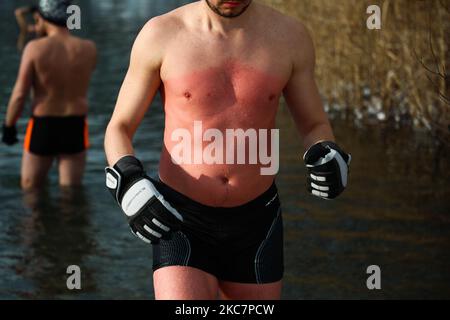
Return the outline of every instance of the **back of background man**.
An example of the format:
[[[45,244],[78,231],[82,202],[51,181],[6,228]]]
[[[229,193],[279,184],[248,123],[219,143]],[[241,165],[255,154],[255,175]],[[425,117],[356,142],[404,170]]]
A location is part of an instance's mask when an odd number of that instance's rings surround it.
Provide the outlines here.
[[[33,104],[33,114],[36,116],[52,116],[85,115],[88,109],[87,102],[87,93],[90,77],[95,66],[96,54],[95,45],[90,41],[84,40],[68,35],[56,35],[37,40],[35,45],[36,53],[34,63],[35,69],[34,86],[35,94]]]

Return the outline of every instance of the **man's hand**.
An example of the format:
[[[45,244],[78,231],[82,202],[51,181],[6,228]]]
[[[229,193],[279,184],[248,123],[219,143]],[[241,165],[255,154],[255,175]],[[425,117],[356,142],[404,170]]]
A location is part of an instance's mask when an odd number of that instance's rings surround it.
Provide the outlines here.
[[[307,168],[308,173],[307,184],[308,191],[315,196],[325,199],[334,199],[343,192],[347,185],[348,179],[349,166],[351,161],[351,155],[347,154],[334,143],[332,142],[326,141],[324,142],[320,142],[312,146],[305,154],[303,158]]]
[[[26,31],[28,30],[27,28],[26,15],[34,12],[38,9],[37,8],[36,6],[23,6],[25,7],[20,7],[16,9],[15,9],[14,13],[18,24],[22,31]]]
[[[11,146],[17,143],[18,143],[17,132],[16,126],[6,126],[6,124],[4,124],[2,130],[2,143],[3,141],[6,145]]]
[[[125,156],[118,161],[113,167],[106,167],[106,185],[127,217],[130,226],[133,233],[142,240],[147,243],[157,244],[160,239],[169,239],[172,233],[178,229],[183,219],[179,212],[170,205],[158,191],[146,174],[140,161],[133,156]]]
[[[24,7],[20,7],[14,10],[16,16],[17,15],[26,15],[26,14],[35,12],[37,9],[37,7],[35,6],[22,6]]]

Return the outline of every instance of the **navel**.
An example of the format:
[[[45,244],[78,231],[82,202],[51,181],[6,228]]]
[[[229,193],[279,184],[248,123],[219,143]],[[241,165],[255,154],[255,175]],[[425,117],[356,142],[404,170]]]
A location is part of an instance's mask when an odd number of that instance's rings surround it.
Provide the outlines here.
[[[220,179],[221,181],[224,185],[229,183],[229,179],[225,176],[222,176]]]
[[[184,97],[188,100],[190,100],[192,98],[192,94],[188,91],[187,90],[184,94]]]

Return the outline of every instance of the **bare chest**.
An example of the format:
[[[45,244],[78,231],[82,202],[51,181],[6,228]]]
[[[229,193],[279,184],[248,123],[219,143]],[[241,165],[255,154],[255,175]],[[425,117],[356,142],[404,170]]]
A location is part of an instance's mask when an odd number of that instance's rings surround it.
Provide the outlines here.
[[[254,117],[258,112],[265,111],[275,113],[278,106],[278,101],[289,78],[291,67],[289,60],[280,58],[279,52],[271,46],[260,43],[251,42],[246,44],[238,43],[234,46],[229,46],[218,44],[181,43],[177,50],[173,50],[165,57],[163,66],[161,70],[162,88],[165,101],[166,112],[187,112],[198,117],[213,116],[219,114],[224,114]]]

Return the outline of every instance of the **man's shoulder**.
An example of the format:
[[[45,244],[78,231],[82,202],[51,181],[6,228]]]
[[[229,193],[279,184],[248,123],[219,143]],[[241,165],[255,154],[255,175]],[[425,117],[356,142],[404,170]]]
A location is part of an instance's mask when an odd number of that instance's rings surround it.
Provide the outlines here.
[[[42,37],[34,39],[33,39],[28,42],[26,46],[26,48],[33,49],[35,50],[36,49],[44,47],[48,44],[48,40],[47,37]]]
[[[191,3],[183,6],[164,14],[151,18],[144,26],[140,33],[147,37],[150,37],[155,40],[160,39],[160,40],[172,38],[177,32],[182,30],[185,25],[185,19],[187,10],[194,8],[195,3]]]
[[[270,20],[274,27],[271,29],[282,42],[293,52],[296,57],[313,54],[314,46],[310,32],[304,23],[297,18],[283,13],[273,8],[263,5],[267,11],[266,18]]]
[[[44,37],[35,39],[29,41],[24,48],[23,53],[23,54],[33,58],[40,57],[41,53],[46,51],[48,47],[48,39],[45,38],[47,37]]]
[[[309,65],[314,64],[315,55],[313,42],[309,31],[305,24],[297,18],[284,13],[264,4],[259,3],[261,16],[263,16],[266,22],[266,25],[270,25],[270,34],[279,41],[280,47],[285,48],[295,64],[300,65]]]
[[[295,34],[305,35],[309,33],[304,23],[297,18],[286,14],[272,7],[262,3],[258,3],[259,9],[261,13],[267,21],[271,21],[271,25],[276,26],[280,32],[280,30],[287,34]]]
[[[92,40],[84,38],[78,37],[79,36],[70,35],[70,38],[69,36],[68,41],[85,50],[91,51],[96,50],[96,43]]]
[[[89,52],[95,53],[97,51],[96,47],[96,43],[94,41],[87,39],[80,38],[76,38],[80,43],[84,50],[88,51]]]

